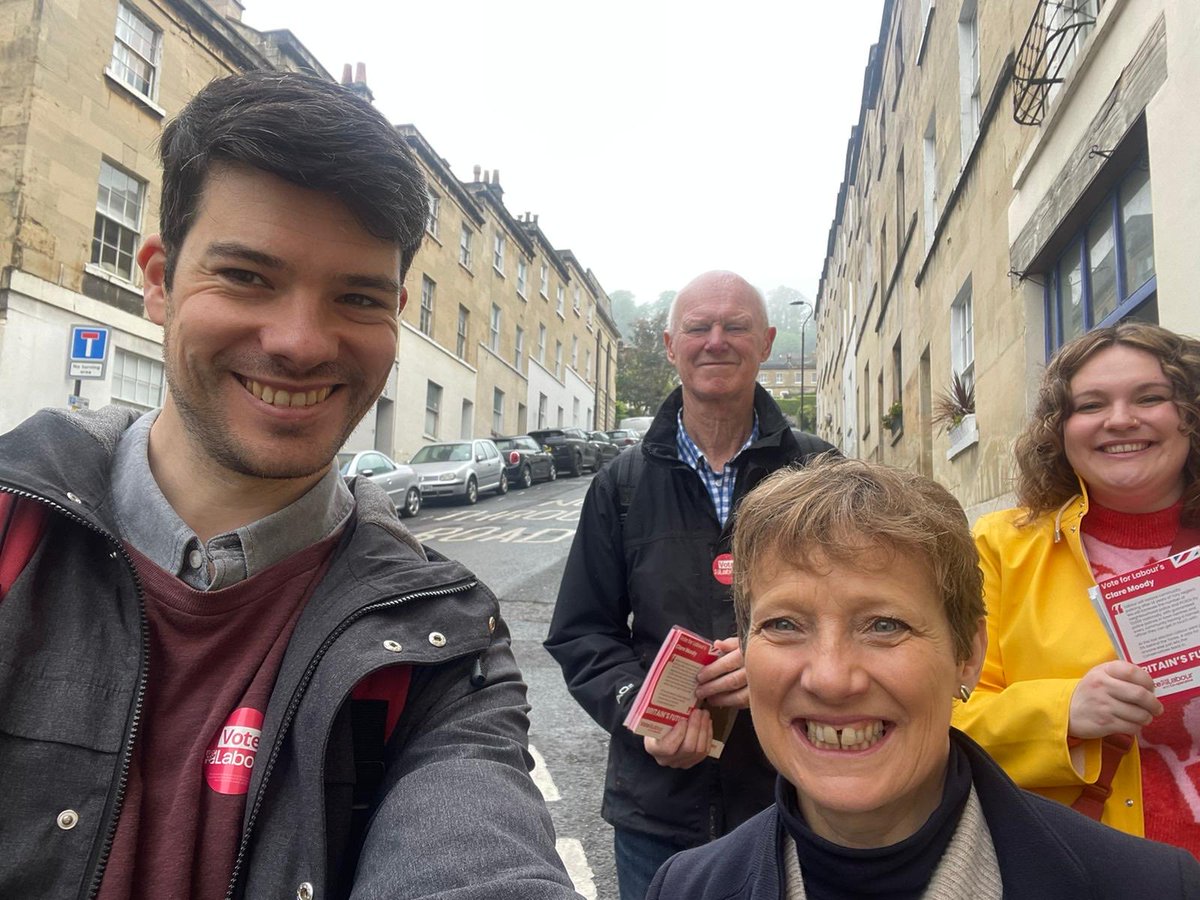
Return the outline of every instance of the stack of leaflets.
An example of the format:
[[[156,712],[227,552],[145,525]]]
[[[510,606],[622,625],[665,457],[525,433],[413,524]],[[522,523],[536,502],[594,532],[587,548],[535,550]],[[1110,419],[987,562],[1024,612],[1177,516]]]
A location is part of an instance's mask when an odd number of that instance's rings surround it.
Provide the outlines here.
[[[1152,677],[1158,698],[1171,696],[1181,699],[1200,693],[1200,547],[1194,547],[1156,563],[1104,580],[1090,590],[1089,595],[1120,657],[1141,667]]]
[[[705,666],[717,660],[721,655],[710,641],[679,626],[673,626],[658,652],[623,724],[636,734],[658,738],[668,733],[675,724],[688,718],[698,703],[696,695],[697,673]],[[710,711],[713,716],[714,737],[707,754],[715,759],[720,756],[737,710],[715,709]]]

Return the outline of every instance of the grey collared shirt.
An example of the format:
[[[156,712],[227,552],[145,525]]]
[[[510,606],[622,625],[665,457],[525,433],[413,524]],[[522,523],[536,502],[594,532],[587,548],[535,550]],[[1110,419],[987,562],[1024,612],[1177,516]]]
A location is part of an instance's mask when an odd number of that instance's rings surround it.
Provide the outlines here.
[[[197,590],[219,590],[245,579],[333,534],[349,519],[355,500],[334,466],[307,493],[283,509],[250,524],[201,542],[170,505],[154,479],[148,460],[149,432],[158,415],[157,409],[139,418],[120,438],[114,459],[112,477],[112,499],[121,537],[165,571],[169,572]]]

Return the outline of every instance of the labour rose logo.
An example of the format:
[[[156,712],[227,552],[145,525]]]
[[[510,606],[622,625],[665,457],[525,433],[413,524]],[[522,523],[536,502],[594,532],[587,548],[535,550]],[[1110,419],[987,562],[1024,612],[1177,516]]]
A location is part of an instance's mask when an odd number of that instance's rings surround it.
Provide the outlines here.
[[[206,780],[210,788],[221,794],[234,795],[247,793],[260,740],[263,715],[261,711],[248,707],[242,707],[235,710],[216,734],[205,753],[204,770]]]

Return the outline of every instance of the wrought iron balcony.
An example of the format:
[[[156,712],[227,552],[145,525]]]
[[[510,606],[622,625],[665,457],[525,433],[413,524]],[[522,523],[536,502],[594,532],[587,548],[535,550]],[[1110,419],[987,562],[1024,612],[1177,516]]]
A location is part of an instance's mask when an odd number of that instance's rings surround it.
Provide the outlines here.
[[[1056,86],[1062,84],[1079,49],[1094,25],[1104,0],[1039,0],[1017,56],[1014,74],[1014,118],[1019,124],[1038,125],[1043,121]]]

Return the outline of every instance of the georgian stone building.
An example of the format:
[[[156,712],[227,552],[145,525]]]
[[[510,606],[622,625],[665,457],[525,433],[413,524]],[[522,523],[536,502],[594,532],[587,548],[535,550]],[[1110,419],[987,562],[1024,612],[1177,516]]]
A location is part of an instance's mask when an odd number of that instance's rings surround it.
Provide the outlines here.
[[[163,123],[211,78],[254,68],[306,71],[328,79],[332,76],[289,31],[258,32],[242,23],[240,0],[4,0],[0,5],[0,316],[0,430],[7,430],[40,407],[66,407],[76,385],[66,372],[71,325],[107,326],[110,344],[104,377],[80,382],[80,401],[95,408],[113,402],[148,409],[160,404],[164,390],[160,329],[145,318],[135,254],[144,236],[157,230],[160,180],[155,144]],[[430,439],[518,432],[542,423],[614,427],[616,330],[607,296],[594,275],[569,251],[555,251],[532,215],[517,219],[505,209],[497,172],[462,183],[414,127],[399,125],[428,177],[432,207],[425,241],[406,280],[410,300],[403,315],[397,364],[380,400],[350,438],[350,449],[374,448],[404,459]],[[361,65],[354,76],[347,66],[341,80],[370,97]]]
[[[1194,176],[1200,133],[1186,107],[1200,89],[1200,5],[1186,0],[888,0],[867,65],[858,122],[852,129],[818,294],[818,431],[848,454],[918,468],[953,490],[972,516],[1011,502],[1012,442],[1031,405],[1041,370],[1054,349],[1078,333],[1134,315],[1191,334],[1200,334],[1200,308],[1193,299],[1200,259],[1190,241],[1190,214],[1200,207],[1200,180]],[[973,396],[973,403],[953,403],[955,383]]]

